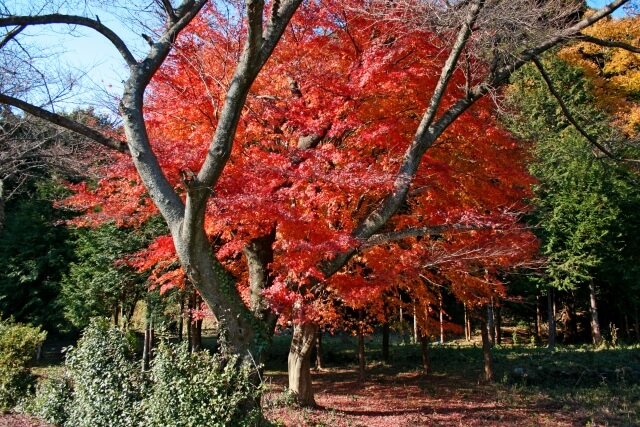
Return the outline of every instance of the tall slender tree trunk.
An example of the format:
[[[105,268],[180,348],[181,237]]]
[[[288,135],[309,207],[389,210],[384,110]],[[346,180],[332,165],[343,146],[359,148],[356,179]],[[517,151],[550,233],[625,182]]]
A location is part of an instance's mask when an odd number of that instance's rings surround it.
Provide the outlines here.
[[[636,338],[636,342],[640,342],[640,319],[638,307],[636,307],[635,310],[635,319],[634,326]]]
[[[625,328],[625,340],[628,342],[632,341],[631,340],[631,331],[629,319],[628,315],[625,313],[623,316]]]
[[[494,308],[495,322],[495,342],[498,346],[502,344],[502,322],[501,309],[500,305],[496,305]]]
[[[363,329],[360,325],[358,332],[358,355],[359,377],[359,381],[364,381],[366,376],[366,369],[365,346],[365,339]]]
[[[495,342],[495,325],[494,318],[493,301],[493,297],[487,305],[486,316],[486,325],[485,325],[488,330],[488,337],[490,346],[494,346]]]
[[[471,341],[471,322],[469,312],[466,303],[463,303],[464,315],[465,336],[466,341]]]
[[[5,220],[5,212],[4,191],[4,182],[1,178],[0,181],[0,231],[4,230],[3,229],[4,224]]]
[[[149,370],[150,360],[150,321],[148,318],[145,323],[142,360],[142,372]]]
[[[413,332],[412,343],[418,343],[418,322],[415,301],[413,304]]]
[[[590,309],[591,319],[591,324],[592,336],[594,344],[598,345],[602,343],[602,338],[599,319],[597,306],[596,295],[596,288],[595,284],[592,279],[589,283]]]
[[[491,349],[492,345],[490,341],[490,337],[488,323],[487,318],[481,315],[481,330],[482,342],[484,365],[484,377],[485,381],[489,382],[493,381],[493,371],[491,353]],[[488,316],[489,312],[487,309],[486,313]]]
[[[439,316],[440,336],[440,345],[444,344],[444,321],[443,316],[444,318],[443,307],[443,300],[441,294],[439,297]]]
[[[317,332],[316,341],[316,369],[320,370],[324,369],[323,355],[322,336],[322,330],[319,328]]]
[[[382,358],[383,362],[388,363],[389,361],[389,347],[390,329],[389,322],[385,321],[382,326]]]
[[[202,349],[202,331],[203,321],[204,320],[200,319],[195,322],[195,345],[198,350]]]
[[[118,301],[114,304],[113,311],[114,326],[118,327],[120,322],[120,310],[119,303]]]
[[[420,341],[421,345],[421,349],[423,369],[424,374],[431,374],[432,372],[430,361],[429,352],[429,337],[426,335],[421,335]]]
[[[181,295],[180,300],[180,314],[178,318],[177,324],[178,334],[178,339],[181,343],[183,340],[183,332],[185,313],[184,295]]]
[[[315,406],[314,394],[312,385],[310,356],[315,343],[317,327],[314,323],[309,322],[298,325],[295,325],[288,360],[289,388],[296,397],[297,403],[303,406]]]
[[[536,297],[536,338],[538,342],[540,342],[542,334],[542,317],[541,302],[541,298],[539,294],[537,294]]]
[[[548,330],[548,349],[555,349],[556,333],[556,323],[555,314],[556,308],[555,297],[555,293],[553,289],[549,287],[547,296],[548,302]]]

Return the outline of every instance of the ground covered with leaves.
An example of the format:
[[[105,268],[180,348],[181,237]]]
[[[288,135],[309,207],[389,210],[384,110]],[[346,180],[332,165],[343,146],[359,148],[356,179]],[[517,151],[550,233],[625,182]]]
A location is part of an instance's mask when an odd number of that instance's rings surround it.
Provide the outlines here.
[[[369,365],[366,379],[359,382],[356,364],[349,369],[331,367],[313,372],[317,407],[312,409],[295,407],[288,398],[286,392],[287,377],[284,371],[268,371],[271,391],[265,398],[266,417],[276,425],[290,427],[298,426],[373,427],[451,426],[640,426],[640,348],[568,348],[551,351],[545,348],[528,346],[506,346],[494,349],[494,368],[496,380],[492,385],[482,381],[482,360],[480,347],[441,346],[430,349],[434,374],[426,376],[420,372],[418,346],[407,345],[392,347],[390,364],[375,362]],[[350,357],[355,357],[354,350],[330,348],[326,353],[343,363]],[[374,359],[377,355],[374,348],[371,353]]]

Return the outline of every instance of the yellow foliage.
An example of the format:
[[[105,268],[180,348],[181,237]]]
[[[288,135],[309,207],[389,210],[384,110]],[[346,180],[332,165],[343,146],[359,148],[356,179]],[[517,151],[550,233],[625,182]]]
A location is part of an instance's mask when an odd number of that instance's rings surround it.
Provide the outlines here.
[[[640,54],[636,54],[623,49],[605,47],[587,42],[578,42],[562,50],[559,55],[563,59],[580,67],[584,70],[586,76],[592,81],[594,88],[594,94],[600,107],[614,115],[622,130],[629,136],[637,135],[640,131]],[[602,20],[586,30],[584,34],[604,40],[621,42],[640,47],[640,16],[626,18]]]

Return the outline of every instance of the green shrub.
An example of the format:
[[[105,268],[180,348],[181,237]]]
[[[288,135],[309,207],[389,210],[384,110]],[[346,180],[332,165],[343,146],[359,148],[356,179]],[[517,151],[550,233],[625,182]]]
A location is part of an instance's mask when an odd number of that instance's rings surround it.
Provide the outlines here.
[[[253,384],[255,369],[240,364],[237,358],[224,359],[204,351],[190,354],[186,345],[161,344],[158,348],[150,371],[142,374],[140,364],[133,361],[134,344],[128,335],[109,325],[106,320],[92,320],[75,349],[69,350],[66,359],[66,372],[64,378],[43,382],[37,389],[35,398],[24,407],[28,412],[51,423],[72,427],[146,426],[151,427],[207,427],[228,426],[239,427],[260,425],[261,413],[258,403],[263,389]]]
[[[62,425],[68,420],[68,409],[70,408],[72,397],[72,385],[69,378],[54,378],[45,380],[39,383],[34,398],[27,402],[22,409],[27,412],[49,423],[56,425]]]
[[[21,398],[25,396],[32,387],[35,381],[29,368],[36,355],[37,350],[46,338],[46,332],[37,327],[16,323],[11,319],[4,321],[0,321],[0,411],[5,411],[15,406]]]
[[[142,425],[140,408],[144,386],[144,379],[137,364],[132,361],[134,350],[126,335],[103,319],[93,319],[75,348],[69,351],[65,362],[73,387],[70,403],[67,409],[68,418],[64,426],[73,427],[92,427],[131,426]]]
[[[258,407],[248,413],[243,410],[244,403],[251,400],[259,400],[261,389],[252,384],[251,377],[256,371],[250,366],[238,367],[238,358],[232,358],[224,361],[218,356],[202,351],[190,355],[186,345],[161,344],[151,367],[151,389],[144,401],[145,425],[149,426],[194,427],[251,426],[258,425],[261,415]]]

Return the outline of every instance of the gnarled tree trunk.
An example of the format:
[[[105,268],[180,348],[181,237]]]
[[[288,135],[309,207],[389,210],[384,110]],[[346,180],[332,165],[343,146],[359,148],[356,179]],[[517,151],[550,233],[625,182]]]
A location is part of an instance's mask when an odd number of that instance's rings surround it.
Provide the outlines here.
[[[314,346],[318,327],[314,323],[309,322],[295,325],[288,360],[289,388],[296,397],[297,403],[303,406],[315,406],[314,396],[311,377],[311,353]]]

